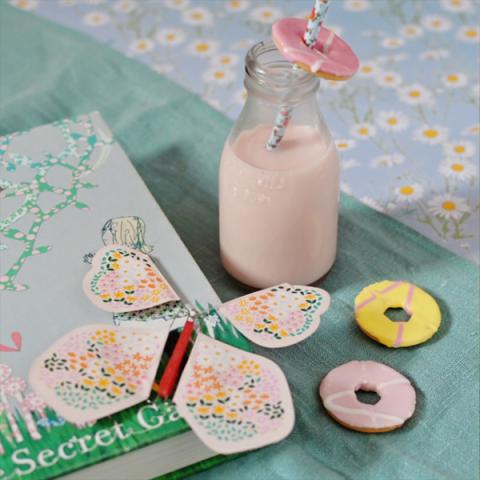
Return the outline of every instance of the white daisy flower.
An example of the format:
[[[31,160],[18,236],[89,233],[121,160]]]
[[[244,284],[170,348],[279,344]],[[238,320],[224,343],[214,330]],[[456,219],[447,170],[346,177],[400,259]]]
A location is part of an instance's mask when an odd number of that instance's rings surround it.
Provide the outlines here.
[[[458,72],[453,72],[442,76],[442,81],[444,85],[448,88],[460,88],[466,85],[468,81],[468,77],[464,73]]]
[[[197,56],[209,56],[215,53],[218,49],[219,43],[214,41],[208,40],[196,40],[189,44],[187,51],[191,54]]]
[[[343,81],[331,80],[322,79],[321,84],[322,87],[328,90],[339,90],[345,87],[347,83]]]
[[[451,27],[451,21],[445,17],[440,15],[433,14],[431,15],[426,15],[422,20],[422,25],[427,29],[431,31],[438,32],[443,32],[448,31]]]
[[[403,155],[395,153],[396,154],[388,154],[375,157],[371,160],[370,164],[371,168],[380,168],[387,167],[389,168],[401,164],[405,161],[405,157]]]
[[[397,200],[407,203],[411,203],[416,201],[422,198],[424,193],[424,187],[417,183],[407,183],[395,188],[394,192],[396,196]]]
[[[165,64],[153,64],[151,67],[154,71],[162,75],[170,73],[175,69],[174,65],[167,63],[163,63]]]
[[[404,113],[396,111],[381,111],[376,118],[376,122],[378,126],[382,129],[386,131],[394,131],[396,132],[405,130],[409,125],[409,119]]]
[[[153,41],[147,38],[139,38],[135,40],[129,45],[129,50],[132,54],[137,55],[141,55],[149,52],[153,50],[155,45]]]
[[[114,10],[120,13],[129,13],[136,9],[138,5],[136,1],[134,0],[118,0],[114,5]]]
[[[107,14],[101,11],[92,11],[88,13],[83,17],[83,21],[86,25],[94,27],[99,27],[105,25],[110,22],[110,16]]]
[[[340,161],[340,165],[342,169],[342,170],[346,170],[360,166],[360,163],[355,159],[344,159],[346,160],[341,159]]]
[[[429,49],[431,50],[426,50],[419,55],[419,58],[424,61],[427,60],[439,60],[450,57],[450,53],[448,50],[444,49]]]
[[[164,2],[166,6],[172,9],[177,10],[182,10],[186,8],[190,5],[190,1],[188,0],[165,0]]]
[[[247,0],[228,0],[226,4],[225,5],[226,10],[230,11],[231,12],[240,12],[246,10],[249,6],[249,1]]]
[[[365,139],[373,137],[376,135],[376,128],[373,124],[366,122],[358,123],[353,125],[350,129],[350,134],[355,137],[361,139]]]
[[[461,218],[463,214],[469,212],[470,208],[465,200],[460,197],[447,194],[436,196],[428,202],[428,208],[433,214],[441,218],[457,220]]]
[[[230,67],[236,65],[239,61],[239,56],[233,54],[226,53],[222,54],[219,54],[215,55],[211,58],[210,63],[215,66],[228,67]]]
[[[253,20],[265,24],[272,24],[281,18],[282,18],[283,14],[280,9],[273,7],[261,6],[254,9],[250,12],[249,17]]]
[[[457,38],[460,40],[471,43],[480,43],[480,26],[462,26],[457,32]]]
[[[470,126],[463,130],[462,134],[463,136],[480,135],[480,123],[478,123]]]
[[[352,139],[335,139],[335,143],[337,151],[341,152],[346,151],[353,149],[356,145],[356,141]]]
[[[440,0],[441,5],[443,9],[449,12],[457,13],[464,12],[471,12],[473,9],[473,3],[469,0]]]
[[[240,40],[232,45],[232,49],[237,49],[242,51],[247,50],[253,45],[256,43],[256,40],[252,38],[246,38]]]
[[[399,32],[402,36],[403,37],[409,39],[417,38],[423,35],[423,30],[419,25],[413,24],[405,24],[407,25],[403,25],[400,29]]]
[[[408,54],[402,53],[398,53],[394,54],[382,55],[376,57],[377,62],[381,65],[385,64],[389,66],[393,63],[399,63],[409,58]]]
[[[374,199],[368,196],[362,196],[360,199],[361,202],[373,209],[377,211],[382,212],[384,211],[384,208]]]
[[[163,28],[158,30],[155,36],[155,39],[158,44],[166,46],[173,46],[178,45],[184,42],[186,38],[185,32],[179,29],[175,28]]]
[[[210,68],[203,73],[202,78],[205,82],[210,83],[215,83],[219,85],[227,85],[233,82],[236,78],[235,72],[229,69],[218,67],[213,67],[215,68]]]
[[[212,25],[214,20],[213,16],[211,12],[205,8],[201,7],[197,7],[182,11],[181,17],[183,22],[190,25],[200,26],[204,26],[208,27]]]
[[[459,140],[459,141],[448,142],[443,145],[443,149],[446,155],[448,156],[462,158],[469,158],[473,156],[476,151],[476,147],[474,143],[469,141],[463,141]]]
[[[353,12],[362,12],[367,10],[371,8],[371,5],[369,0],[347,0],[343,2],[343,6],[345,10]]]
[[[445,127],[439,126],[423,125],[416,130],[413,135],[414,139],[422,142],[428,144],[433,145],[441,143],[447,138],[448,134],[448,129]]]
[[[375,76],[375,80],[378,85],[385,87],[389,87],[394,88],[398,86],[403,82],[403,78],[399,73],[391,71],[382,71]]]
[[[342,181],[341,183],[340,181],[340,190],[344,193],[349,194],[347,195],[352,195],[352,190],[350,185]]]
[[[13,7],[27,11],[31,11],[36,9],[38,5],[38,1],[36,0],[9,0],[10,5],[14,6]]]
[[[384,32],[380,30],[361,30],[360,32],[361,36],[363,36],[369,38],[379,38],[384,36]]]
[[[426,104],[430,104],[432,101],[432,92],[421,84],[412,84],[400,88],[398,91],[398,95],[400,100],[406,103],[414,105]]]
[[[405,42],[402,38],[386,37],[388,38],[384,38],[381,42],[381,45],[385,48],[394,49],[399,48],[405,44]]]
[[[364,61],[366,62],[361,62],[358,71],[358,75],[362,77],[372,77],[380,73],[382,71],[381,70],[377,62],[373,61]]]
[[[439,172],[444,176],[448,178],[456,178],[460,180],[468,180],[477,175],[478,170],[476,165],[454,158],[448,158],[442,162],[439,167]]]

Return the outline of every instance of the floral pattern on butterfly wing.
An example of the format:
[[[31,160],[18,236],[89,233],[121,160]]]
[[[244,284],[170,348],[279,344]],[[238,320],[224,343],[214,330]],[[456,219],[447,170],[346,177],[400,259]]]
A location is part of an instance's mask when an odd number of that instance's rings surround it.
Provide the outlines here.
[[[232,453],[259,447],[283,439],[293,427],[294,418],[292,401],[286,380],[280,369],[270,360],[226,345],[203,335],[199,335],[186,368],[179,385],[174,400],[179,410],[195,432],[209,447],[220,453]]]
[[[283,284],[274,287],[256,292],[223,304],[219,309],[220,314],[227,318],[250,340],[260,345],[274,348],[291,345],[306,338],[315,332],[319,325],[320,315],[328,309],[330,299],[328,293],[323,290],[314,287],[294,286]]]
[[[84,279],[84,291],[92,302],[98,307],[108,311],[117,312],[124,312],[141,310],[174,300],[178,300],[178,296],[163,277],[149,257],[141,252],[124,246],[112,245],[99,250],[92,261],[92,267]]]
[[[102,325],[90,325],[74,330],[59,340],[46,352],[39,357],[30,371],[30,382],[39,395],[53,408],[69,421],[79,423],[95,420],[140,402],[148,398],[168,332],[168,324],[163,328],[129,327],[106,327]]]

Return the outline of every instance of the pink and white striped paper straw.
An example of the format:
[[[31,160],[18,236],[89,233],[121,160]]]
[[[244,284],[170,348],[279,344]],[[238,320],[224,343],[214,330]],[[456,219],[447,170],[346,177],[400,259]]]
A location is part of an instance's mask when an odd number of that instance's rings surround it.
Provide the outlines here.
[[[320,29],[324,20],[329,6],[330,0],[315,0],[315,3],[308,21],[307,27],[304,34],[304,42],[309,48],[313,48],[316,43]],[[292,107],[287,104],[281,106],[276,118],[274,127],[266,144],[266,149],[270,151],[275,149],[284,137],[286,128],[291,117]],[[296,70],[300,67],[294,65],[292,74],[294,75]]]

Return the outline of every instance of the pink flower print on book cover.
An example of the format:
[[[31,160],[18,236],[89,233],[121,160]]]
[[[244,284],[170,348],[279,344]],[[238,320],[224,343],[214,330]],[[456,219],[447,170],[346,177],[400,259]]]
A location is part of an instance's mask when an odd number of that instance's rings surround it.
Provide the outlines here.
[[[14,376],[11,368],[6,364],[0,362],[0,456],[5,453],[4,446],[4,442],[13,443],[19,443],[24,441],[24,435],[20,426],[20,422],[25,426],[24,430],[32,440],[40,440],[41,436],[37,428],[37,425],[32,415],[33,411],[41,418],[45,417],[44,409],[46,405],[39,397],[32,393],[27,391],[27,383],[20,377]]]
[[[98,307],[109,312],[128,312],[141,310],[179,299],[176,293],[159,271],[149,256],[139,251],[121,245],[110,245],[99,250],[93,259],[91,269],[84,278],[83,287],[87,297]]]
[[[286,378],[280,368],[273,362],[263,357],[237,349],[199,333],[173,399],[178,411],[184,418],[198,437],[211,449],[220,454],[229,454],[253,449],[277,442],[289,435],[294,425],[294,411],[291,395]]]
[[[297,286],[292,286],[288,284],[282,284],[277,286],[262,290],[227,302],[220,306],[218,310],[221,315],[230,321],[243,334],[251,341],[264,347],[273,348],[284,347],[298,343],[313,334],[320,325],[320,316],[328,310],[330,303],[330,296],[326,291],[315,287]]]
[[[147,323],[130,322],[129,326],[112,327],[101,324],[88,325],[73,330],[60,339],[34,362],[29,374],[29,380],[32,387],[46,403],[69,422],[81,424],[99,419],[137,404],[147,399],[151,393],[151,389],[169,331],[169,323],[152,321]]]

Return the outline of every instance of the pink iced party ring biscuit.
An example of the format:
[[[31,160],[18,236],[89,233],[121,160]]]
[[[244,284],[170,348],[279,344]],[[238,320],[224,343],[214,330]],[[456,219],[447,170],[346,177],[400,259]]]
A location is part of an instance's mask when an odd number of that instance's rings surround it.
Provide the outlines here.
[[[355,74],[359,66],[358,58],[346,42],[329,29],[324,27],[320,29],[316,45],[311,49],[304,43],[304,33],[307,27],[307,21],[299,18],[285,18],[276,22],[272,28],[272,38],[280,53],[289,61],[298,65],[303,69],[320,77],[335,80],[346,80]]]
[[[320,396],[329,415],[344,427],[356,431],[374,433],[387,432],[401,427],[414,413],[416,401],[416,393],[409,380],[391,367],[374,361],[351,361],[331,370],[322,381],[320,387]],[[360,402],[355,393],[359,390],[376,392],[380,396],[380,400],[374,405]]]

